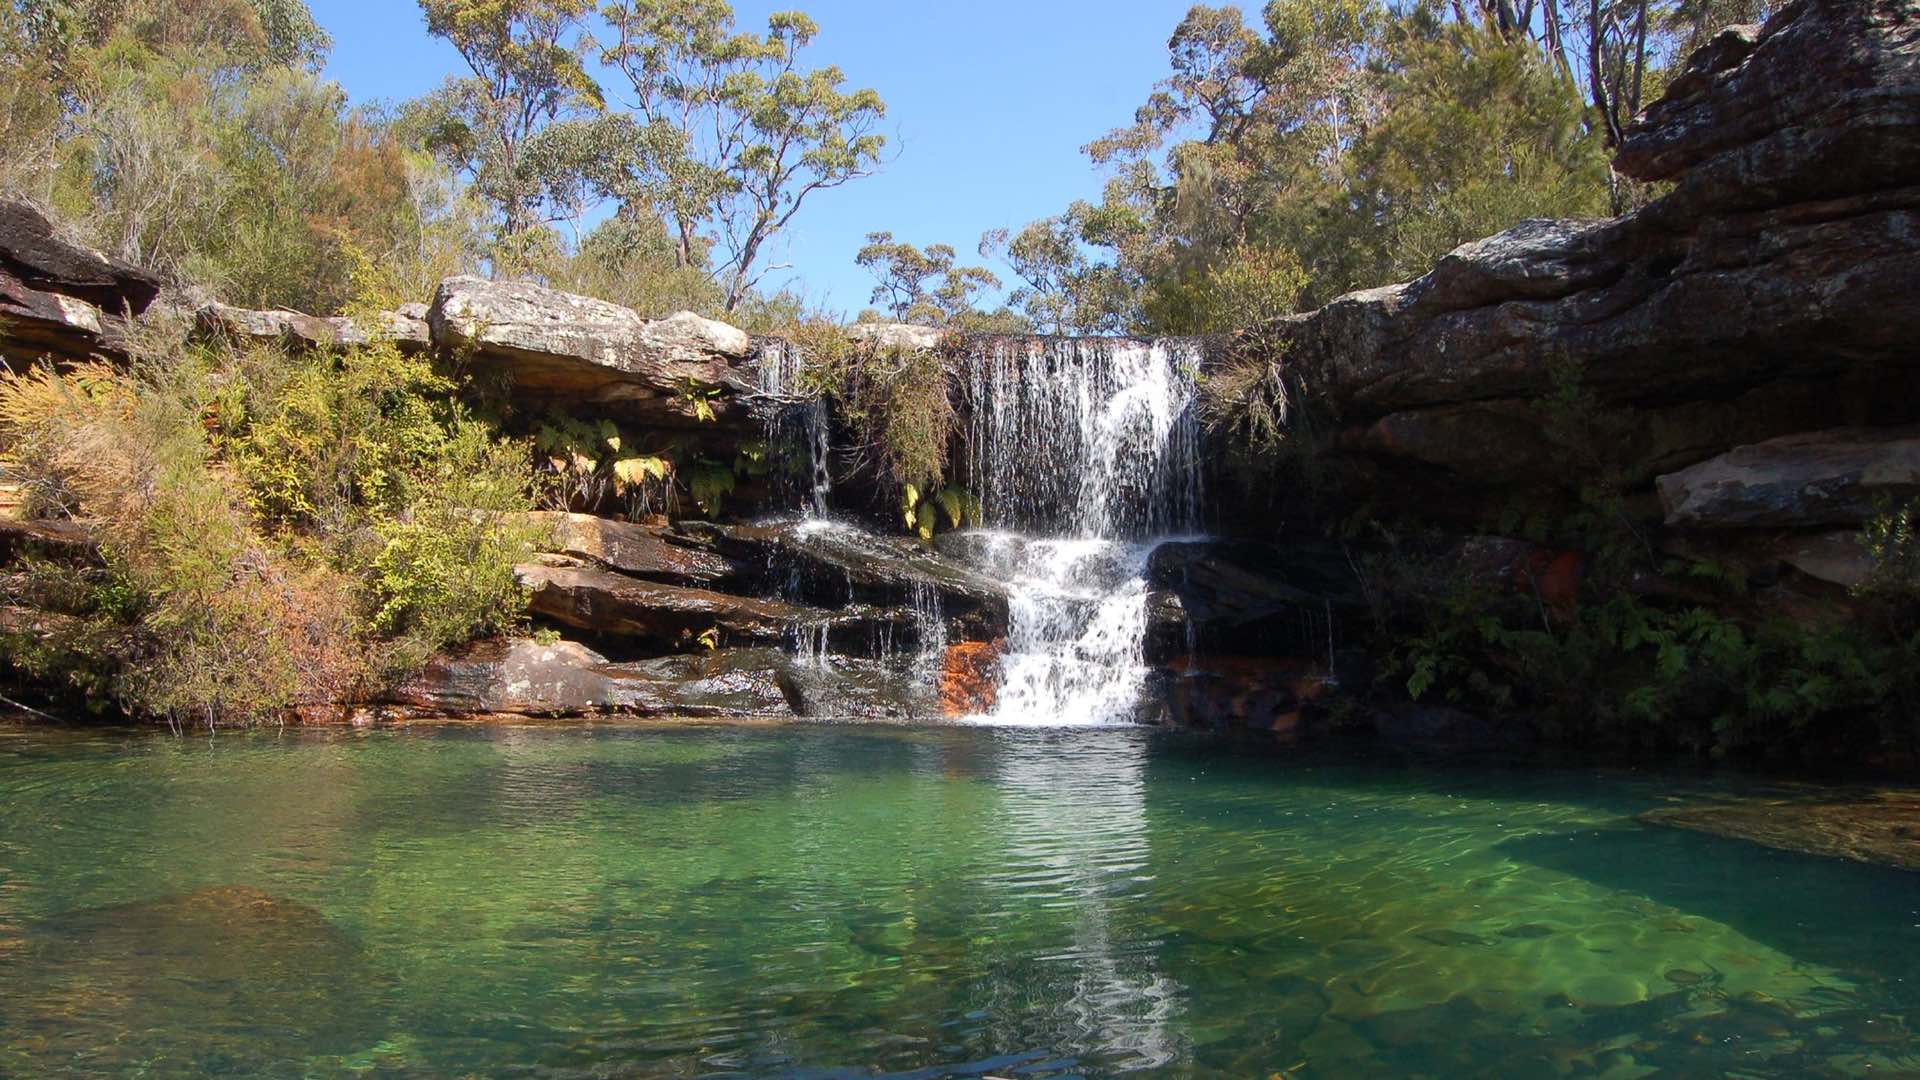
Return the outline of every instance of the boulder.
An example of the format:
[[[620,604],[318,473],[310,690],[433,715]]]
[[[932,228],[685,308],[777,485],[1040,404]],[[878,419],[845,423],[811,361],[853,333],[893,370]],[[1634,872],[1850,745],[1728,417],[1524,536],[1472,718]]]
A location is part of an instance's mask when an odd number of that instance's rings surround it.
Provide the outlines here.
[[[1686,469],[1658,478],[1657,486],[1669,526],[1695,528],[1805,527],[1861,524],[1885,501],[1900,503],[1920,495],[1920,426],[1898,429],[1846,429],[1798,434],[1737,448]]]
[[[529,284],[461,276],[441,281],[427,317],[435,345],[510,376],[515,394],[525,401],[550,403],[668,428],[694,428],[709,421],[730,424],[757,422],[745,400],[758,392],[754,342],[745,332],[687,311],[651,321],[622,306]]]
[[[375,340],[389,340],[404,352],[425,352],[431,345],[424,304],[408,304],[397,310],[380,314],[370,328],[346,317],[319,317],[288,310],[256,310],[209,302],[195,311],[195,327],[197,335],[244,344],[275,344],[298,350],[330,350],[363,346]]]
[[[610,714],[698,717],[756,717],[792,715],[779,678],[788,661],[777,649],[730,649],[667,657],[636,663],[614,664],[584,645],[563,641],[547,644],[524,640],[481,642],[439,657],[392,693],[388,703],[414,712],[458,716],[501,714],[550,717]]]

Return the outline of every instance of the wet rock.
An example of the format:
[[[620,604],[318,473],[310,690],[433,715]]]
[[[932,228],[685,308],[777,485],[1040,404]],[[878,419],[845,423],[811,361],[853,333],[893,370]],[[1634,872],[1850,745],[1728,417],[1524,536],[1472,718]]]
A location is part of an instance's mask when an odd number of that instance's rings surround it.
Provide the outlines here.
[[[605,670],[616,683],[621,711],[647,715],[725,718],[780,718],[802,715],[785,679],[793,660],[776,648],[730,648],[613,665]]]
[[[319,317],[288,310],[253,310],[212,302],[195,311],[195,332],[203,338],[224,340],[239,344],[273,344],[296,350],[331,350],[364,346],[376,340],[389,341],[404,352],[422,352],[431,347],[425,304],[410,304],[378,316],[369,328],[347,317]]]
[[[1882,501],[1902,502],[1920,494],[1920,428],[1886,429],[1846,429],[1798,434],[1738,448],[1658,480],[1658,488],[1669,526],[1696,528],[1742,528],[1780,526],[1858,525],[1873,515]]]
[[[1783,850],[1920,871],[1920,792],[1882,791],[1851,798],[1748,800],[1716,804],[1658,809],[1641,814],[1637,820],[1650,825],[1683,829],[1754,842]]]
[[[939,692],[942,714],[950,719],[991,712],[997,702],[997,692],[1001,681],[1004,641],[964,642],[949,645],[943,653],[939,679]]]
[[[1239,729],[1271,733],[1288,741],[1323,734],[1328,727],[1312,706],[1335,692],[1337,683],[1324,668],[1311,660],[1211,654],[1172,660],[1158,680],[1160,709],[1166,722],[1178,726],[1216,730]]]
[[[688,643],[708,630],[718,630],[725,639],[782,640],[794,627],[830,621],[832,616],[776,600],[763,600],[702,589],[668,585],[590,567],[553,567],[529,564],[516,569],[521,584],[531,591],[530,610],[536,615],[570,627],[597,633],[639,636],[659,641]]]
[[[1240,541],[1165,542],[1151,553],[1148,568],[1154,630],[1149,653],[1157,659],[1195,652],[1223,652],[1236,655],[1325,656],[1341,618],[1355,614],[1361,605],[1357,579],[1344,554],[1332,546],[1307,543],[1280,545]]]
[[[553,403],[639,421],[656,427],[696,429],[707,423],[736,426],[759,422],[745,401],[757,391],[753,340],[736,328],[687,312],[649,321],[626,307],[524,283],[495,282],[475,277],[454,277],[441,282],[427,317],[436,345],[511,376],[516,397],[529,403]]]
[[[849,603],[911,606],[938,598],[940,617],[953,637],[984,641],[1006,633],[1008,590],[1005,581],[907,537],[883,536],[845,523],[812,520],[761,525],[724,525],[683,521],[674,530],[685,542],[703,541],[715,552],[733,562],[747,586],[799,597],[818,606],[833,607]]]
[[[928,719],[942,716],[941,704],[933,684],[911,656],[870,657],[827,655],[811,659],[797,658],[783,671],[782,682],[797,714],[810,719],[858,721]]]

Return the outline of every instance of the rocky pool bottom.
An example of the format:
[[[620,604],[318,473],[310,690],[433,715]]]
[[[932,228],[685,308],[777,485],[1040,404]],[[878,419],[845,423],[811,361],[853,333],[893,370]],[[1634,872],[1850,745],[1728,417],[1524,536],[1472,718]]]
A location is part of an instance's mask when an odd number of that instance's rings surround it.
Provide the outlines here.
[[[1776,790],[1754,782],[1626,773],[1268,755],[1141,730],[819,725],[768,727],[457,727],[187,737],[0,727],[0,1076],[1115,1076],[1920,1076],[1920,875],[1640,823],[1642,812]]]

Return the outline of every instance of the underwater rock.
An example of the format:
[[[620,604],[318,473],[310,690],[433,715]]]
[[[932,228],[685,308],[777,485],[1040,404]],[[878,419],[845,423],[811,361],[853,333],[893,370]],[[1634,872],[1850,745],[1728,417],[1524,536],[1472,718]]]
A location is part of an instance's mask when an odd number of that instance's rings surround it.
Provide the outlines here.
[[[1645,824],[1689,830],[1756,843],[1788,851],[1920,871],[1920,792],[1889,790],[1850,799],[1754,799],[1705,805],[1657,809],[1640,814],[1637,819]]]

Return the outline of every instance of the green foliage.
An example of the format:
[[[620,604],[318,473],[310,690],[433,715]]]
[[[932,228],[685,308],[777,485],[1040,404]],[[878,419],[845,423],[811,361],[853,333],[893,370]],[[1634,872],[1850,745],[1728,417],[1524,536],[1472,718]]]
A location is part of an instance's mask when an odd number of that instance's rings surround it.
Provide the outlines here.
[[[526,451],[466,415],[454,399],[455,384],[386,345],[332,356],[188,349],[177,346],[142,360],[134,375],[96,368],[0,376],[0,468],[62,493],[57,509],[92,521],[106,570],[74,574],[38,600],[78,621],[64,660],[45,659],[41,668],[95,673],[88,686],[140,714],[211,724],[272,719],[298,706],[347,700],[366,680],[399,677],[438,647],[513,627],[524,605],[512,569],[531,549]]]
[[[585,422],[554,410],[535,426],[533,439],[539,466],[554,502],[563,508],[591,510],[604,508],[609,500],[622,500],[630,518],[671,510],[678,449],[670,446],[653,452],[640,450],[637,442],[611,421]]]
[[[891,232],[869,232],[866,243],[856,255],[856,262],[873,273],[878,282],[869,302],[883,306],[884,317],[895,321],[953,328],[967,332],[1024,332],[1031,327],[1025,319],[1005,309],[995,313],[979,312],[975,302],[976,294],[1001,288],[1000,278],[982,266],[956,266],[956,252],[950,245],[933,244],[922,250],[910,244],[894,241]]]

